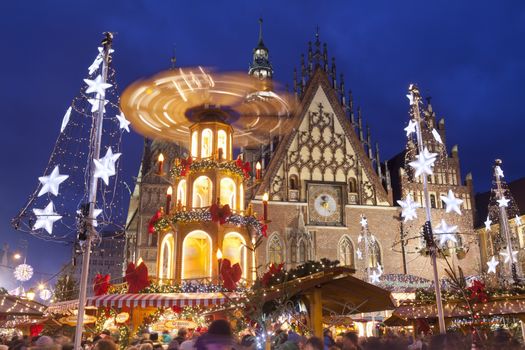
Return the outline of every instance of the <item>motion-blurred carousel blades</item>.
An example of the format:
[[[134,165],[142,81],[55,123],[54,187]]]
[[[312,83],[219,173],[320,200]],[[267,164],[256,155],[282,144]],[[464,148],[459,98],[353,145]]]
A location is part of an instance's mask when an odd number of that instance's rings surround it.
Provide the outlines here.
[[[189,139],[189,127],[197,121],[200,114],[194,112],[203,108],[220,109],[225,110],[225,121],[235,129],[234,144],[241,146],[256,145],[267,141],[270,136],[277,136],[285,133],[293,111],[293,98],[273,91],[265,91],[262,82],[244,73],[210,73],[199,67],[162,72],[150,79],[138,81],[127,88],[122,95],[121,102],[122,111],[131,122],[134,129],[145,136],[186,143]]]

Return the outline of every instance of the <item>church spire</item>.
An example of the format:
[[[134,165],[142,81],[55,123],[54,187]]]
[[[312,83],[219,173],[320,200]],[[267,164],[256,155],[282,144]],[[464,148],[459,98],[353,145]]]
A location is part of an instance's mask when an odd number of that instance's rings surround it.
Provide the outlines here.
[[[273,75],[273,69],[269,59],[269,51],[264,44],[263,40],[262,29],[262,25],[263,21],[262,18],[259,18],[259,35],[257,47],[253,51],[253,60],[249,68],[249,74],[261,80],[271,80]]]

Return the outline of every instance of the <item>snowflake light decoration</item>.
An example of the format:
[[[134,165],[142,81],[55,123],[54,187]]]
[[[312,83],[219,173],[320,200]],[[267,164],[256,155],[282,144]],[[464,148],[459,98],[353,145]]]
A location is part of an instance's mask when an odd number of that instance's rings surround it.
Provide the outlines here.
[[[48,289],[44,289],[40,291],[39,295],[40,299],[44,300],[45,301],[49,300],[52,296],[52,292]]]
[[[26,264],[20,264],[15,268],[14,272],[14,276],[16,280],[23,282],[27,281],[31,279],[33,275],[33,269],[30,265]]]

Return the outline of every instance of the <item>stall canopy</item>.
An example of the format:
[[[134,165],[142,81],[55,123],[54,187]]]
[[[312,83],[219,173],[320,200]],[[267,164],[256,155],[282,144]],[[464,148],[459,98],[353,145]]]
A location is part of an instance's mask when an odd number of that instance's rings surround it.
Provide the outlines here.
[[[4,319],[10,316],[25,316],[38,317],[42,316],[46,306],[37,302],[21,298],[13,295],[4,294],[0,296],[0,318]]]
[[[221,305],[225,303],[229,300],[238,298],[237,293],[146,293],[142,294],[112,294],[90,297],[87,298],[86,307],[112,307],[116,308],[127,307],[170,307],[177,306],[181,307],[188,306],[200,306],[204,307],[216,305]],[[78,308],[78,300],[73,300],[53,304],[48,309],[48,313],[63,313]]]

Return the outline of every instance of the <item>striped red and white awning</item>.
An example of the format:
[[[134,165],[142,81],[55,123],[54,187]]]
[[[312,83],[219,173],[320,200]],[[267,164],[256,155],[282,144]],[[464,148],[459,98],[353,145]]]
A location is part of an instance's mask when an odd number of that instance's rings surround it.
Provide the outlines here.
[[[125,307],[171,307],[175,306],[184,307],[186,306],[205,307],[224,304],[231,299],[236,299],[239,297],[237,293],[150,293],[146,294],[113,294],[91,297],[87,298],[86,307],[113,307],[118,308]],[[55,313],[78,308],[78,300],[63,302],[50,305],[47,311],[49,313]]]

